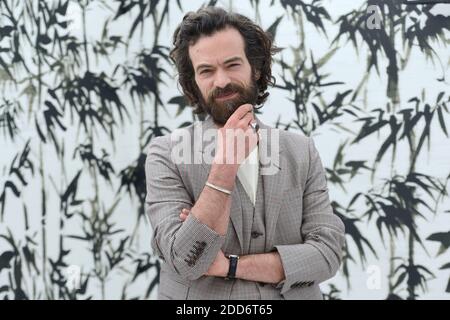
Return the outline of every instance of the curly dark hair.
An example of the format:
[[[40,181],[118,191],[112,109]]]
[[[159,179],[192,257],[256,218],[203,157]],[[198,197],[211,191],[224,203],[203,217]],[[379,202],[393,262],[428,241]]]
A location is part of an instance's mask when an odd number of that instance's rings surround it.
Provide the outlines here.
[[[194,45],[201,36],[209,36],[228,27],[232,27],[239,31],[243,38],[245,43],[245,52],[252,69],[254,75],[257,70],[260,76],[256,82],[258,93],[257,104],[262,105],[270,94],[266,92],[268,85],[274,86],[275,80],[271,72],[272,60],[272,56],[281,50],[274,46],[272,36],[248,18],[238,13],[228,12],[223,9],[212,6],[201,8],[196,12],[190,12],[185,15],[182,21],[175,31],[173,37],[173,43],[174,47],[169,54],[178,69],[179,82],[186,97],[190,105],[196,107],[193,113],[202,114],[206,112],[199,102],[200,91],[195,81],[194,70],[189,55],[189,46]]]

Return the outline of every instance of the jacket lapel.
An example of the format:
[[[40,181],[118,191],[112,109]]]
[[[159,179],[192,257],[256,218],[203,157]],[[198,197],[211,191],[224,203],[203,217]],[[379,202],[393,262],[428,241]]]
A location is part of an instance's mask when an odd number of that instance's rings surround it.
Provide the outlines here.
[[[259,125],[263,132],[260,136],[259,150],[260,168],[260,174],[262,175],[264,196],[265,219],[266,235],[266,252],[272,250],[274,242],[274,236],[277,222],[279,215],[282,202],[282,198],[285,190],[286,182],[289,178],[286,171],[286,160],[283,153],[283,147],[280,142],[279,131],[266,125],[257,119]]]

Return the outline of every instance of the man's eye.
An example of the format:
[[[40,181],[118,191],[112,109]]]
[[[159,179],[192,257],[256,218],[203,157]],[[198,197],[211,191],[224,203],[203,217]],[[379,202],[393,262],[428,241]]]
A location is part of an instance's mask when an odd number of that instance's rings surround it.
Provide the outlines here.
[[[201,73],[199,74],[205,74],[210,73],[210,70],[203,70],[199,72]]]
[[[240,65],[236,63],[237,64],[233,64],[229,65],[230,69],[232,67],[236,67]]]

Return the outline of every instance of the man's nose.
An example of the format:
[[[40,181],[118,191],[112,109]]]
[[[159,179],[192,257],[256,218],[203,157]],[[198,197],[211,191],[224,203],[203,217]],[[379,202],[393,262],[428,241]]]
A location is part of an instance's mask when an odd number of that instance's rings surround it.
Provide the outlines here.
[[[214,86],[220,88],[225,88],[231,81],[227,73],[222,70],[218,70],[216,73],[215,81]]]

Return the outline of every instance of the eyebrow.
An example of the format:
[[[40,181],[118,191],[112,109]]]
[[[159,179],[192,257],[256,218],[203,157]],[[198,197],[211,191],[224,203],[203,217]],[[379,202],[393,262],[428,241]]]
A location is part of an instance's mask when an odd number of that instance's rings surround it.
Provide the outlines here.
[[[225,60],[223,64],[228,64],[234,62],[243,62],[243,59],[241,57],[237,56],[233,57],[232,57]],[[212,66],[208,64],[201,64],[196,68],[197,72],[201,69],[204,68],[211,68]]]

